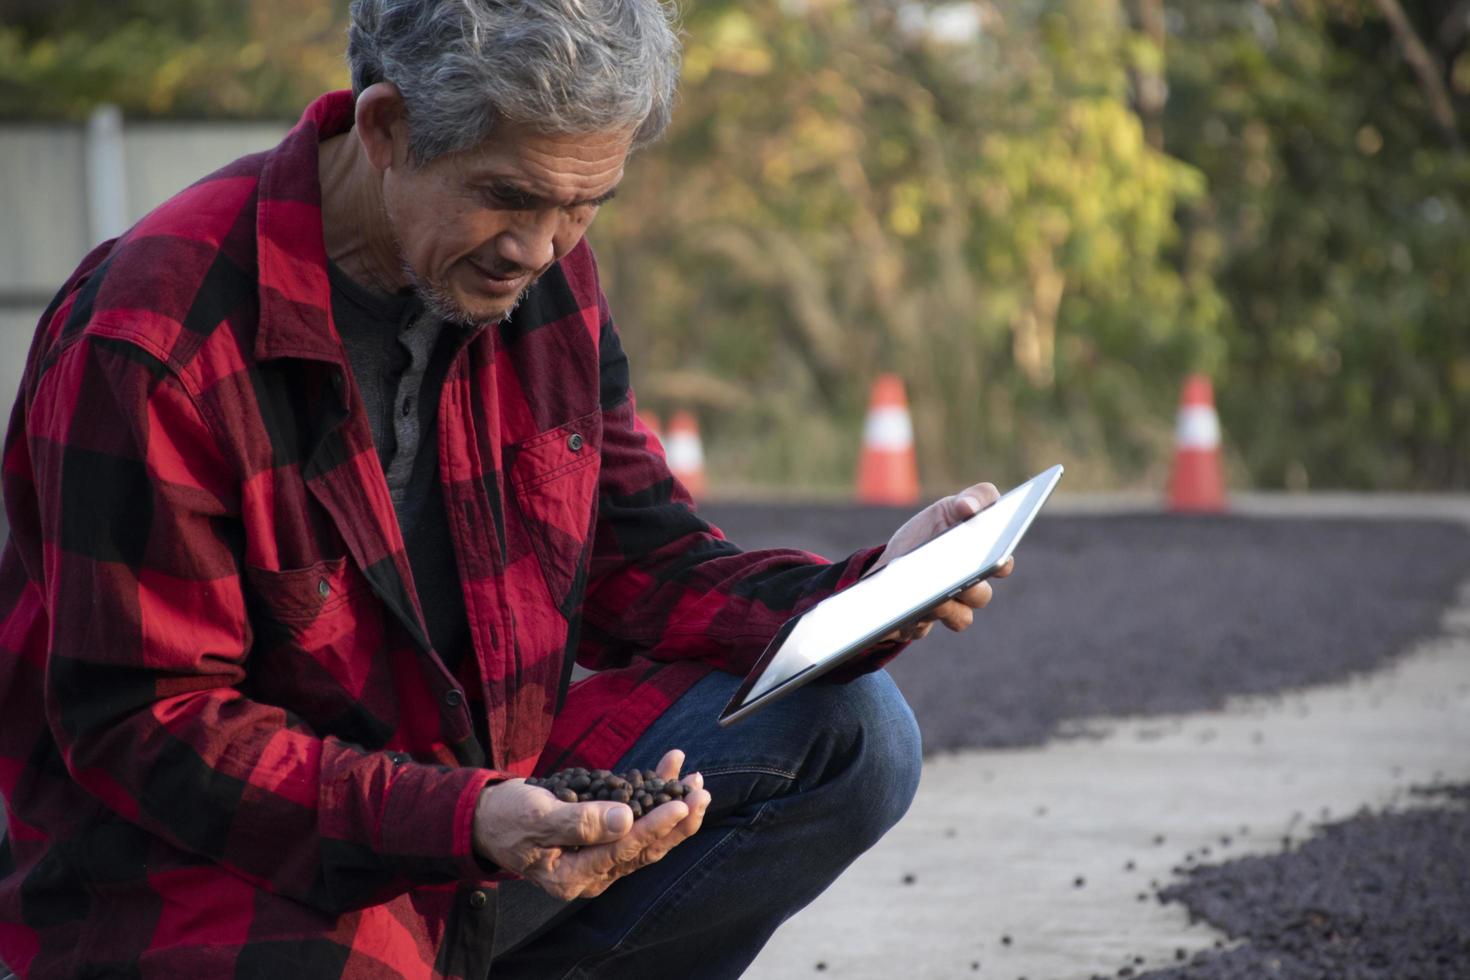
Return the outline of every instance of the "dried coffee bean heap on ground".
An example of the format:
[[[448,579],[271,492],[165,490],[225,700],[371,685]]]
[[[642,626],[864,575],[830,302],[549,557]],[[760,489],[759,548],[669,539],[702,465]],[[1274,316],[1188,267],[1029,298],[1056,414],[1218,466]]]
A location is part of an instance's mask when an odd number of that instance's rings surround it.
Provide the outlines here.
[[[661,804],[684,798],[689,788],[677,779],[664,780],[653,770],[632,770],[618,775],[608,770],[576,767],[537,777],[527,778],[527,784],[547,789],[563,802],[611,801],[625,803],[631,808],[636,819]]]
[[[1230,948],[1196,953],[1188,964],[1147,973],[1148,980],[1460,980],[1470,977],[1470,878],[1463,870],[1470,865],[1470,783],[1413,790],[1435,804],[1400,811],[1362,812],[1348,819],[1315,827],[1304,843],[1278,854],[1245,856],[1223,864],[1188,869],[1187,880],[1164,889],[1160,898],[1183,903],[1191,917],[1203,918],[1232,938]]]

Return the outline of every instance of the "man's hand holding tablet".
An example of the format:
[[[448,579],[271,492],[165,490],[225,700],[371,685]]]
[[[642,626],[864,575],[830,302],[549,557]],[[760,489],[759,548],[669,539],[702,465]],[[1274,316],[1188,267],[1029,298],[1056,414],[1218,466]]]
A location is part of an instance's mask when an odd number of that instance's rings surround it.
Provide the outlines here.
[[[863,577],[871,576],[894,559],[917,549],[948,529],[964,522],[1000,499],[1001,494],[994,484],[982,482],[936,502],[914,516],[895,532],[879,559]],[[965,589],[952,599],[947,599],[916,623],[885,635],[879,642],[897,641],[910,642],[927,636],[935,622],[941,622],[952,631],[961,632],[973,623],[973,611],[985,608],[994,596],[988,578]],[[1014,572],[1014,557],[1008,557],[1006,562],[989,577],[1004,578]]]
[[[972,625],[974,610],[984,608],[994,595],[988,578],[1008,576],[1014,569],[1013,551],[1063,474],[1056,465],[1002,496],[992,484],[982,483],[933,504],[904,524],[893,536],[880,559],[860,581],[786,622],[720,716],[720,724],[729,724],[824,674],[880,642],[913,640],[926,636],[936,620],[958,632]]]

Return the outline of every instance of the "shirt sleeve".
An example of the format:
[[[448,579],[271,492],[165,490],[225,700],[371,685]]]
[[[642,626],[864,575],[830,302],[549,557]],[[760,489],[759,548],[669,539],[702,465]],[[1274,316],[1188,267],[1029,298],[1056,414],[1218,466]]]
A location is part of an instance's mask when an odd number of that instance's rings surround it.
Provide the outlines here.
[[[420,884],[490,877],[473,855],[470,826],[478,795],[497,773],[421,764],[316,734],[290,712],[246,697],[251,630],[241,583],[238,483],[187,385],[160,360],[129,341],[87,335],[64,350],[30,386],[25,432],[33,479],[40,561],[27,572],[41,590],[50,619],[45,696],[46,716],[70,776],[109,809],[173,845],[217,863],[257,885],[334,914],[373,904]]]
[[[800,550],[742,551],[697,514],[687,490],[672,476],[657,438],[637,419],[625,353],[603,299],[600,350],[603,455],[596,528],[578,661],[592,670],[620,666],[635,654],[658,660],[700,659],[730,673],[746,674],[785,620],[857,581],[879,557],[882,547],[864,549],[836,563]],[[902,649],[898,644],[882,644],[832,676],[840,681],[880,666]]]

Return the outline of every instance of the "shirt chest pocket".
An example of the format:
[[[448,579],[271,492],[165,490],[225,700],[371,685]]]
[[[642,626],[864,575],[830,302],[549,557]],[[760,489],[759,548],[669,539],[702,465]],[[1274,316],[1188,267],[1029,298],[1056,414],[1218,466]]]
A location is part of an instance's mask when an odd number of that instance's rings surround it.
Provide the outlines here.
[[[290,709],[324,732],[372,743],[373,731],[342,731],[363,703],[379,696],[384,625],[381,607],[367,580],[346,556],[295,569],[273,570],[246,567],[246,579],[256,642],[251,654],[250,676],[254,697]]]
[[[602,430],[600,413],[594,412],[542,433],[513,447],[510,474],[520,519],[520,530],[537,558],[554,605],[569,618],[581,600],[581,588],[590,551],[592,525],[595,514]]]

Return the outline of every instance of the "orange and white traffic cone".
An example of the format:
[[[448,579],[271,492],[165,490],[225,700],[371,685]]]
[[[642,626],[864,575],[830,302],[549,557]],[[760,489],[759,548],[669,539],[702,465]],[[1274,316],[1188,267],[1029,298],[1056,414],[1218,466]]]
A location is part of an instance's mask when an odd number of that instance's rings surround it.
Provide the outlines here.
[[[896,374],[882,374],[874,381],[865,425],[857,481],[857,500],[862,503],[896,505],[911,505],[919,501],[919,488],[912,425],[903,384]]]
[[[1168,490],[1168,509],[1177,512],[1220,512],[1226,510],[1226,504],[1221,455],[1221,433],[1210,380],[1204,375],[1197,374],[1187,377],[1182,390],[1176,428],[1176,449]]]
[[[706,491],[704,458],[697,420],[688,411],[679,411],[673,415],[664,443],[669,469],[695,499],[703,497]]]

